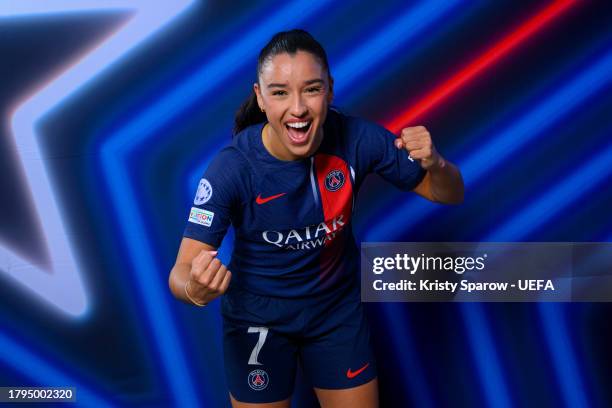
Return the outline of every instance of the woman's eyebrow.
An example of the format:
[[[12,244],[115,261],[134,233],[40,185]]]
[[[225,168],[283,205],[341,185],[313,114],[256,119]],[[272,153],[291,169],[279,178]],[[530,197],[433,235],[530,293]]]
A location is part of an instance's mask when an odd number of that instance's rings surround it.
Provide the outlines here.
[[[267,85],[267,89],[274,88],[285,88],[289,85],[285,83],[271,83]],[[321,84],[325,84],[323,80],[319,78],[314,78],[316,79],[312,79],[305,81],[304,80],[304,85],[309,85],[317,83]]]
[[[267,88],[283,88],[287,87],[287,84],[277,83],[271,83],[267,85]]]
[[[314,79],[311,79],[304,82],[305,85],[310,85],[316,83],[324,84],[324,81],[322,79],[318,78]]]

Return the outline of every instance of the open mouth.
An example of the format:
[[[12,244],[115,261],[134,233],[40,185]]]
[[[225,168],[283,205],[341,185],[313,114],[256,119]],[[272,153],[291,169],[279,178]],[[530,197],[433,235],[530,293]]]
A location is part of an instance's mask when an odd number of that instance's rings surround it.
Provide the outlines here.
[[[291,142],[295,144],[303,144],[308,141],[309,130],[312,124],[311,120],[307,121],[293,122],[285,124]]]

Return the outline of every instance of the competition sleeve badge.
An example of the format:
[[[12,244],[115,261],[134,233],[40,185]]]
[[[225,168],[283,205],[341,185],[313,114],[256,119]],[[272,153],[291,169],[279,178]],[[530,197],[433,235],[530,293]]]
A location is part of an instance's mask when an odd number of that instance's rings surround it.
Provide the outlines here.
[[[188,221],[197,224],[209,227],[211,227],[214,216],[213,212],[202,209],[196,207],[192,207],[189,216]]]
[[[209,201],[212,196],[213,191],[212,187],[207,179],[202,178],[199,183],[195,198],[194,199],[194,205],[201,205]]]

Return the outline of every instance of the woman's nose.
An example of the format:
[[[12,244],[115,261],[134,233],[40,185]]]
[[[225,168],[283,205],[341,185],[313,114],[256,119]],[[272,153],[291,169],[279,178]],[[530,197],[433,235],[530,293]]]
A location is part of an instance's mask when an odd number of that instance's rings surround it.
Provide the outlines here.
[[[305,105],[301,96],[295,96],[292,101],[291,106],[291,114],[297,117],[300,117],[306,114],[307,110],[306,105]]]

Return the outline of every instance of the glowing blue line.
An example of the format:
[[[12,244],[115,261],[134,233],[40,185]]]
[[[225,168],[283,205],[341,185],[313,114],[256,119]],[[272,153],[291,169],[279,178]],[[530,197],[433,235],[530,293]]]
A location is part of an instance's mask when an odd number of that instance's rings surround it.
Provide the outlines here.
[[[508,390],[506,386],[500,369],[501,365],[491,337],[485,315],[481,305],[477,303],[466,303],[461,305],[461,311],[467,330],[469,341],[479,374],[487,403],[487,406],[498,407],[508,407],[513,406],[511,403]]]
[[[574,351],[571,345],[571,335],[572,331],[568,329],[561,311],[562,304],[545,302],[538,304],[540,319],[550,352],[554,362],[558,381],[560,382],[559,387],[563,395],[565,404],[570,407],[588,407],[587,398],[584,392],[585,388],[583,383],[579,374],[579,367],[574,356]]]
[[[517,241],[523,238],[536,229],[541,227],[557,214],[581,197],[608,177],[612,171],[612,143],[608,148],[594,158],[583,162],[585,167],[579,167],[575,173],[540,197],[537,201],[530,205],[490,234],[486,240],[491,241]]]
[[[43,229],[49,238],[48,245],[54,268],[54,275],[42,273],[36,268],[28,267],[24,261],[9,252],[7,272],[14,274],[19,271],[19,279],[23,281],[25,276],[33,289],[69,313],[82,314],[85,309],[85,296],[62,223],[62,219],[43,166],[34,131],[36,122],[51,110],[59,106],[78,91],[91,84],[93,78],[98,77],[126,56],[128,52],[156,33],[183,12],[193,1],[185,0],[153,4],[143,1],[137,2],[98,0],[94,1],[19,2],[11,4],[8,9],[2,9],[2,15],[13,13],[22,17],[33,13],[40,14],[56,13],[62,9],[73,12],[77,11],[106,10],[118,8],[136,11],[134,17],[119,31],[95,47],[72,66],[39,90],[16,110],[12,122],[15,135],[24,135],[16,138],[19,154],[33,160],[29,160],[25,170],[33,195],[37,199],[34,204],[39,213]],[[195,388],[187,372],[185,361],[177,344],[170,342],[171,347],[160,347],[162,359],[167,369],[168,381],[174,390],[177,403],[181,406],[197,405]],[[169,339],[174,331],[171,321],[162,323],[156,320],[157,316],[151,315],[149,319],[164,339]],[[22,262],[24,267],[20,270],[13,267],[16,262]],[[49,275],[53,279],[42,279]],[[56,285],[60,277],[61,285]]]
[[[612,52],[609,52],[579,75],[573,80],[519,119],[515,124],[504,130],[497,136],[459,164],[466,186],[472,186],[483,177],[491,173],[491,170],[500,165],[514,153],[596,93],[600,89],[612,81]],[[375,241],[382,237],[388,240],[404,232],[442,206],[430,203],[420,198],[411,197],[369,231],[366,236],[366,241]]]
[[[494,241],[516,241],[522,239],[534,230],[542,226],[558,213],[609,177],[611,171],[610,164],[612,160],[612,143],[604,151],[588,162],[563,182],[553,188],[536,201],[490,235],[487,240]],[[560,311],[561,305],[545,304],[539,304],[541,320],[545,322],[544,331],[551,351],[562,393],[569,406],[586,406],[585,386],[578,371],[578,365],[571,349],[570,331],[566,327]]]
[[[90,54],[36,91],[16,107],[10,118],[11,128],[17,148],[18,161],[23,166],[27,184],[31,190],[31,196],[36,198],[32,204],[36,211],[45,237],[53,273],[47,273],[38,265],[33,264],[11,249],[9,245],[3,242],[0,246],[0,270],[36,294],[35,300],[42,299],[50,303],[54,310],[83,318],[87,310],[87,300],[84,284],[77,268],[69,241],[65,232],[59,208],[44,166],[35,133],[35,123],[53,107],[73,92],[92,76],[91,70],[83,67],[93,58]],[[0,18],[6,19],[25,18],[52,13],[67,12],[88,11],[97,6],[98,10],[108,8],[100,5],[100,2],[90,2],[84,1],[79,4],[64,1],[46,2],[21,1],[21,2],[0,3]],[[124,4],[119,10],[127,8]]]
[[[128,10],[137,12],[133,18],[116,33],[92,47],[92,51],[83,56],[79,60],[18,104],[10,119],[12,134],[15,139],[18,162],[22,164],[27,183],[31,190],[31,196],[36,198],[31,204],[36,210],[41,226],[40,230],[44,232],[53,273],[47,273],[38,265],[33,264],[5,244],[0,245],[0,270],[36,294],[38,299],[44,299],[60,311],[76,317],[84,317],[88,307],[85,286],[75,261],[73,248],[64,228],[62,215],[53,190],[53,183],[48,177],[44,162],[44,155],[39,149],[35,128],[38,120],[72,96],[115,63],[176,15],[185,6],[177,3],[172,6],[154,7],[154,11],[140,9],[141,3],[110,1],[65,1],[42,2],[38,1],[5,2],[0,4],[0,17],[5,18],[27,18],[32,16],[63,12],[69,13],[88,11]]]
[[[79,403],[85,406],[106,407],[112,407],[113,405],[109,403],[103,398],[97,395],[92,391],[74,379],[64,374],[47,362],[32,353],[20,344],[10,339],[0,332],[0,358],[1,358],[24,376],[30,378],[41,386],[58,387],[76,387],[76,398]]]
[[[380,239],[390,240],[413,227],[418,223],[422,221],[429,215],[442,207],[438,204],[426,201],[421,198],[407,197],[404,203],[399,205],[400,209],[396,209],[389,213],[381,220],[376,223],[370,230],[365,233],[364,242],[374,242],[382,240]],[[464,183],[468,185],[464,174]],[[460,163],[458,168],[462,168]],[[397,218],[401,215],[402,218]]]
[[[12,2],[4,2],[0,8],[0,18],[8,17],[13,18],[29,18],[34,16],[60,14],[64,15],[72,13],[85,13],[106,11],[110,10],[114,11],[137,10],[143,6],[142,2],[135,1],[109,0],[105,1],[99,0],[80,0],[76,2],[73,0],[54,0],[42,2],[39,0],[21,0]]]
[[[405,381],[408,383],[410,394],[415,400],[415,406],[426,408],[431,407],[436,405],[432,402],[432,393],[423,373],[424,373],[417,349],[414,344],[413,337],[410,332],[410,328],[405,319],[399,319],[403,324],[397,325],[398,315],[391,309],[397,305],[384,302],[380,304],[380,309],[383,313],[382,316],[387,323],[386,326],[390,333],[389,338],[393,345],[393,351],[397,361],[401,362],[399,368]]]
[[[405,46],[407,42],[414,40],[434,23],[438,21],[457,5],[465,2],[461,0],[442,0],[440,1],[424,1],[415,7],[411,8],[385,26],[378,34],[361,46],[333,69],[334,77],[338,78],[334,92],[340,94],[368,70],[389,56],[401,46]]]
[[[150,251],[146,243],[147,237],[145,233],[139,233],[135,231],[146,231],[141,217],[134,217],[130,220],[126,221],[126,214],[134,214],[138,212],[138,200],[130,193],[118,195],[120,191],[130,191],[130,182],[127,177],[115,177],[113,184],[109,187],[113,196],[123,200],[122,211],[119,215],[122,223],[129,222],[130,228],[124,230],[123,237],[129,250],[130,256],[139,261],[133,266],[141,292],[139,302],[145,306],[145,310],[163,360],[168,372],[166,374],[176,394],[184,388],[189,387],[189,394],[175,396],[178,400],[182,399],[180,406],[196,406],[196,398],[195,387],[187,369],[188,364],[185,358],[175,325],[168,303],[168,297],[167,279],[160,279],[163,275],[158,272],[159,266],[155,261],[155,257]],[[106,171],[110,174],[125,174],[124,169],[119,160],[113,160],[109,157],[103,157],[106,161]],[[103,154],[108,155],[110,151],[103,151]]]

